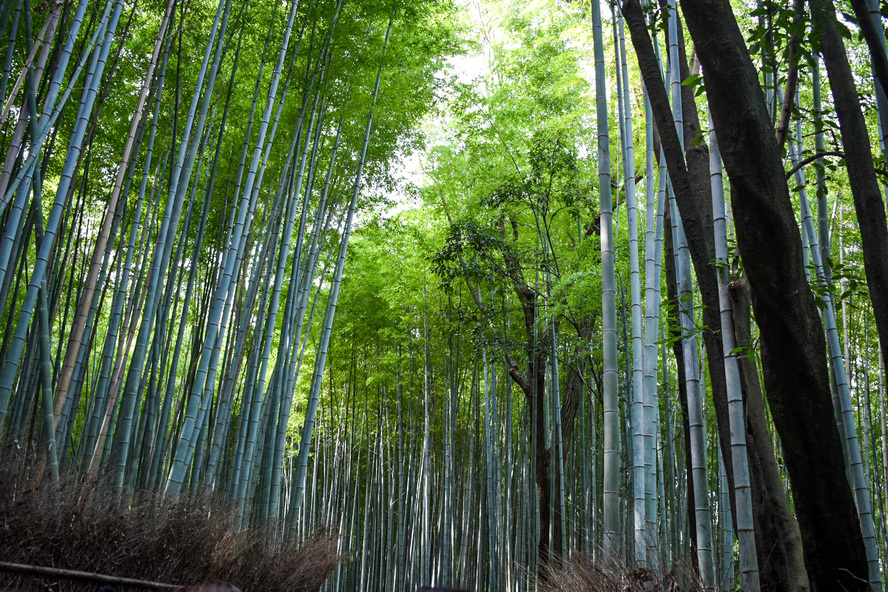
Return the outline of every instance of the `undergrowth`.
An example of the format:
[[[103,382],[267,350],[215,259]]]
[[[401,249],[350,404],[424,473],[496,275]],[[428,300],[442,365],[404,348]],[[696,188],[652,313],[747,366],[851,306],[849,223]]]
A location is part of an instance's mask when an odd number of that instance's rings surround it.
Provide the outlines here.
[[[585,556],[570,560],[564,569],[551,569],[547,575],[547,581],[541,588],[541,592],[704,592],[692,563],[686,560],[678,561],[670,571],[656,571],[645,569],[630,569],[620,566],[606,567]]]
[[[0,557],[3,561],[75,570],[180,585],[208,582],[225,582],[236,586],[245,592],[315,592],[343,559],[337,552],[337,538],[333,533],[321,530],[302,541],[282,541],[275,524],[263,529],[239,529],[235,508],[208,497],[171,502],[156,495],[137,495],[123,506],[112,489],[101,485],[85,484],[72,477],[65,478],[58,484],[51,484],[48,479],[38,488],[28,478],[29,463],[20,456],[5,454],[0,460]],[[0,571],[0,588],[47,589],[60,592],[98,589],[94,585],[59,579],[16,575]]]

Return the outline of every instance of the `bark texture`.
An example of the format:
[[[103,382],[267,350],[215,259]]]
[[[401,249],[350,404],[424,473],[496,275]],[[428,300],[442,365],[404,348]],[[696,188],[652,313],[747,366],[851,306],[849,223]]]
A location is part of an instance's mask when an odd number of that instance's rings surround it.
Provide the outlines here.
[[[815,21],[815,28],[819,28],[822,34],[820,48],[827,71],[841,134],[849,180],[861,235],[865,273],[870,297],[881,343],[888,343],[888,226],[886,220],[885,208],[875,170],[870,141],[860,104],[851,68],[845,49],[843,39],[838,29],[834,7],[831,0],[811,0],[810,4]],[[871,24],[868,13],[861,21]],[[888,347],[882,355],[888,355]]]
[[[745,402],[747,441],[755,523],[756,545],[762,592],[807,592],[810,588],[804,562],[801,537],[798,524],[792,513],[780,475],[765,413],[763,394],[755,361],[751,331],[751,291],[745,275],[729,285],[732,302],[736,344],[745,349],[746,354],[739,357],[741,387]]]
[[[765,386],[774,422],[781,440],[792,489],[812,590],[868,590],[866,557],[851,489],[845,479],[835,479],[845,471],[842,450],[833,414],[826,363],[826,344],[816,304],[805,277],[799,228],[796,223],[781,158],[758,77],[728,0],[683,0],[684,16],[702,65],[709,104],[726,170],[733,185],[732,200],[738,245],[754,296],[754,315],[760,329]]]
[[[732,509],[734,505],[734,481],[724,365],[722,351],[717,279],[714,266],[712,205],[708,146],[699,140],[701,132],[698,112],[694,98],[694,90],[688,86],[682,86],[681,98],[683,115],[682,130],[684,150],[678,135],[660,75],[660,68],[646,32],[643,14],[637,0],[624,3],[623,12],[651,102],[657,101],[658,105],[653,110],[658,135],[663,148],[687,240],[703,306],[703,338],[721,449],[728,478]],[[678,30],[680,75],[683,80],[690,74],[682,31]],[[656,91],[650,91],[656,79]],[[646,46],[650,51],[638,48]]]
[[[682,85],[681,90],[684,150],[692,192],[690,200],[694,205],[692,211],[680,210],[683,222],[686,218],[699,218],[699,226],[707,240],[694,242],[705,247],[705,252],[691,251],[703,306],[702,314],[704,327],[702,333],[718,430],[719,440],[728,483],[734,531],[736,532],[736,507],[733,465],[726,383],[722,344],[720,311],[716,270],[713,264],[715,260],[710,155],[708,144],[701,139],[706,135],[701,128],[695,95],[695,90],[692,86]],[[679,75],[683,81],[691,75],[684,39],[683,26],[678,18]]]

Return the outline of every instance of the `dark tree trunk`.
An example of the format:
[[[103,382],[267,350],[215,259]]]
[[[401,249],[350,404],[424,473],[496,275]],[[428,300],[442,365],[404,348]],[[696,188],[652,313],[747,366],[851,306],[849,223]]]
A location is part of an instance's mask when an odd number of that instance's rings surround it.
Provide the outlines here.
[[[874,24],[869,12],[866,0],[849,0],[857,18],[861,33],[867,44],[871,57],[873,69],[877,83],[884,89],[888,90],[888,57],[883,46],[884,39],[878,37],[884,36],[884,32]]]
[[[855,83],[842,38],[838,30],[834,8],[831,0],[810,0],[816,28],[821,32],[820,50],[825,63],[839,123],[849,180],[861,235],[865,273],[880,341],[888,344],[888,226],[886,220],[885,208],[875,170],[866,123],[861,110]],[[888,347],[882,352],[888,368]],[[863,21],[871,24],[867,13]]]
[[[545,383],[545,356],[540,360],[541,354],[537,353],[531,359],[529,366],[532,393],[525,392],[528,402],[532,402],[535,410],[536,438],[535,446],[536,468],[535,476],[538,493],[538,507],[540,523],[540,531],[538,543],[538,559],[541,567],[549,566],[551,551],[551,543],[549,534],[552,516],[551,509],[552,496],[550,475],[551,463],[551,454],[545,443],[545,399],[544,395]],[[540,569],[540,575],[545,574],[546,570]],[[561,539],[556,537],[556,543]]]
[[[540,533],[538,543],[539,581],[547,581],[552,552],[549,532],[552,520],[551,451],[545,444],[545,402],[544,391],[546,384],[545,377],[548,355],[544,344],[539,342],[536,330],[537,312],[537,293],[525,283],[519,261],[511,254],[506,251],[507,273],[512,283],[515,294],[521,306],[525,325],[525,340],[523,347],[527,362],[525,375],[508,347],[502,348],[510,378],[521,390],[530,413],[527,428],[527,438],[534,450],[535,466],[535,478],[538,494],[538,511],[540,523]],[[490,319],[489,314],[471,282],[467,280],[468,288],[479,310]],[[555,555],[562,556],[560,519],[556,523]],[[571,412],[568,404],[568,415],[571,425],[564,429],[570,434],[576,412]],[[554,517],[558,518],[558,509]]]
[[[754,310],[761,336],[764,379],[773,419],[781,438],[813,590],[868,590],[867,562],[851,489],[844,476],[844,459],[832,407],[826,363],[826,346],[817,306],[809,288],[802,259],[802,247],[778,146],[773,131],[758,77],[728,0],[683,0],[684,16],[704,70],[704,83],[726,170],[733,185],[732,199],[738,245],[755,299]]]
[[[770,440],[766,438],[758,447],[754,441],[747,448],[752,475],[753,507],[757,529],[759,564],[765,567],[762,572],[762,585],[767,590],[807,590],[807,580],[801,555],[800,541],[794,549],[791,537],[794,528],[795,540],[799,540],[798,529],[787,502],[774,497],[785,498]],[[705,144],[693,145],[700,132],[699,119],[691,88],[682,86],[682,99],[688,182],[693,188],[693,205],[696,215],[702,212],[700,223],[707,237],[712,236],[711,192],[708,148]],[[703,334],[706,344],[723,455],[730,459],[730,454],[725,455],[725,447],[729,445],[729,429],[721,423],[727,423],[727,411],[721,336],[715,331],[708,329]],[[627,5],[628,11],[627,18],[633,35],[637,35],[641,45],[636,45],[640,63],[647,84],[657,84],[660,75],[655,56],[637,6]],[[716,278],[713,267],[708,264],[704,278],[709,281],[700,282],[704,305],[704,322],[709,327],[720,327],[719,310]],[[659,111],[665,120],[658,119],[658,125],[671,130],[674,126],[665,93],[658,91]],[[684,79],[690,74],[684,54],[683,32],[679,31],[680,76]],[[763,437],[768,435],[763,414],[756,418],[747,417],[747,421],[757,421],[754,432]],[[710,250],[706,255],[698,256],[702,261],[711,262],[715,254]],[[733,469],[729,465],[730,488],[733,495]],[[680,152],[673,139],[670,146],[672,152]],[[779,556],[766,555],[766,549]]]
[[[730,285],[736,342],[737,347],[744,348],[744,354],[738,357],[741,385],[745,403],[747,444],[750,449],[749,462],[755,523],[756,545],[762,592],[805,592],[810,590],[804,560],[799,527],[790,507],[779,472],[765,413],[763,395],[754,356],[751,334],[751,292],[746,277],[742,276]]]
[[[538,542],[538,556],[540,565],[555,569],[560,568],[564,552],[562,545],[562,524],[560,507],[558,503],[560,493],[558,467],[552,448],[546,446],[544,435],[546,426],[545,419],[545,391],[546,385],[545,374],[548,356],[543,348],[538,345],[537,350],[528,366],[531,378],[531,392],[524,391],[528,401],[532,401],[535,411],[536,439],[535,446],[536,468],[535,476],[538,495],[540,526],[540,534]],[[575,411],[569,415],[570,423],[567,432],[571,433]],[[543,568],[538,574],[545,580],[547,570]],[[566,439],[562,437],[564,449],[567,449]],[[550,527],[554,527],[551,538]],[[562,404],[562,414],[566,410]]]
[[[705,327],[702,332],[711,385],[720,445],[728,479],[731,505],[735,506],[733,466],[721,332],[717,278],[713,264],[714,259],[712,201],[708,146],[699,140],[701,129],[692,87],[682,86],[683,137],[684,151],[675,128],[675,124],[661,78],[659,64],[653,50],[640,6],[636,0],[625,2],[623,11],[642,74],[651,102],[659,138],[662,143],[699,288],[703,307],[703,322]],[[683,40],[683,32],[679,29],[679,75],[684,79],[690,74]]]
[[[538,543],[539,577],[545,580],[552,553],[550,537],[552,492],[551,483],[551,450],[546,447],[545,438],[545,375],[548,357],[545,347],[539,341],[536,329],[537,315],[537,293],[525,283],[520,265],[512,254],[504,253],[509,276],[523,313],[525,326],[525,339],[524,348],[527,361],[527,374],[523,376],[511,355],[506,351],[510,376],[523,392],[528,409],[532,409],[528,436],[532,441],[536,463],[535,478],[538,494],[538,509],[540,524],[540,531]],[[557,536],[555,554],[560,555],[560,536]],[[535,440],[530,436],[535,432],[536,436]],[[513,224],[513,232],[517,231]]]
[[[561,412],[562,426],[562,444],[565,451],[569,448],[572,436],[576,418],[579,407],[579,400],[581,388],[583,381],[582,377],[574,364],[569,364],[567,378],[564,389],[564,398],[562,402]],[[592,332],[579,331],[580,337],[588,341],[592,339]]]
[[[537,332],[538,304],[538,294],[525,282],[521,265],[513,252],[506,249],[503,253],[509,278],[516,296],[521,306],[524,319],[525,339],[524,348],[527,361],[527,374],[523,375],[511,355],[506,351],[510,377],[523,391],[528,408],[533,410],[529,435],[535,430],[537,438],[533,444],[536,465],[535,478],[538,494],[540,529],[538,544],[539,577],[543,582],[547,577],[547,567],[560,566],[564,551],[562,547],[562,524],[560,506],[551,502],[560,499],[558,486],[552,487],[552,472],[556,472],[554,482],[560,482],[552,449],[545,445],[545,406],[546,370],[549,358],[545,340],[541,340]],[[579,375],[568,373],[565,398],[561,407],[563,444],[565,450],[572,434],[578,403]],[[513,238],[517,239],[517,223],[510,221]],[[549,537],[553,519],[554,521],[553,540]],[[502,236],[506,236],[504,221],[501,227]],[[481,305],[480,300],[476,298],[476,304]]]
[[[672,243],[671,218],[669,208],[665,208],[665,214],[666,218],[664,222],[665,270],[667,289],[667,299],[669,303],[669,333],[668,338],[672,340],[673,353],[676,357],[678,390],[681,413],[687,483],[686,496],[687,513],[690,533],[696,533],[696,515],[693,494],[693,480],[691,456],[690,428],[683,349],[680,339],[681,334],[677,285],[677,281]],[[696,555],[697,544],[695,536],[690,536],[691,548],[694,555],[692,565],[698,566]]]
[[[695,205],[690,212],[687,207],[680,211],[683,221],[687,218],[699,218],[699,222],[693,225],[702,229],[705,240],[694,240],[697,250],[691,250],[703,307],[703,337],[722,456],[728,481],[734,532],[736,532],[736,507],[732,453],[722,339],[717,274],[711,262],[715,261],[710,158],[709,146],[701,140],[702,132],[693,87],[682,85],[681,90],[685,155],[692,192],[689,200]],[[683,26],[678,18],[679,75],[682,80],[687,79],[690,73],[684,39]],[[699,246],[705,246],[706,250],[702,253]]]

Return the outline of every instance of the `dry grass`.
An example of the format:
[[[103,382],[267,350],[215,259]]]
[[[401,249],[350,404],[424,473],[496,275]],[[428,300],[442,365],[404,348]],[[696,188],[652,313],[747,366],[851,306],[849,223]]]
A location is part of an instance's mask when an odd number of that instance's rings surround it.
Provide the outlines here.
[[[30,487],[20,458],[5,457],[0,462],[0,557],[4,561],[84,571],[181,585],[205,582],[227,582],[246,592],[315,592],[343,559],[336,552],[336,535],[319,530],[306,540],[280,543],[272,530],[240,530],[231,507],[206,498],[170,503],[153,496],[142,496],[123,508],[109,488],[79,484],[72,480],[56,486]],[[41,587],[55,591],[94,590],[98,587],[72,581],[53,581],[0,573],[0,589]]]
[[[542,588],[542,592],[702,592],[696,573],[689,561],[680,561],[670,572],[660,573],[645,569],[606,568],[592,561],[587,557],[581,557],[570,562],[565,570],[553,570],[549,572],[547,582]]]

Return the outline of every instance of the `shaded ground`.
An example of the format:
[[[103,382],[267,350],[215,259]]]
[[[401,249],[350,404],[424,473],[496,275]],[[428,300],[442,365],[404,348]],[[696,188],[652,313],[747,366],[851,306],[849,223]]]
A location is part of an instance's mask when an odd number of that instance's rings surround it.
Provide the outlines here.
[[[27,476],[29,464],[20,457],[6,454],[0,461],[0,557],[3,561],[77,570],[178,585],[206,582],[227,582],[246,592],[263,591],[314,592],[343,559],[337,554],[336,536],[320,530],[304,541],[278,541],[273,524],[262,530],[238,530],[235,512],[228,506],[205,498],[171,503],[152,495],[139,496],[125,508],[110,490],[100,486],[84,485],[72,479],[55,486],[46,482],[39,488],[32,487]],[[0,572],[0,589],[20,588],[32,590],[49,589],[60,592],[98,589],[99,585],[55,578],[39,578]]]

